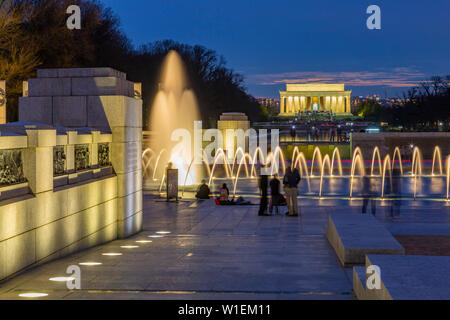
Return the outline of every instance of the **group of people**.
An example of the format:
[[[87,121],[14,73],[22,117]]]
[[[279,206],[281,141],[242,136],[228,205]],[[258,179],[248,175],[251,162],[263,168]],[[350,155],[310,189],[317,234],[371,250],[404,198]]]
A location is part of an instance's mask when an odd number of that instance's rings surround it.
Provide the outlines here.
[[[258,214],[261,216],[272,215],[274,206],[278,214],[279,207],[287,205],[288,209],[287,216],[298,216],[300,212],[297,198],[298,190],[298,186],[301,180],[301,176],[298,169],[292,169],[288,167],[282,181],[279,180],[278,174],[273,174],[270,183],[267,175],[259,174],[260,204]],[[397,217],[400,215],[401,195],[401,174],[399,169],[394,169],[392,173],[392,177],[387,184],[386,193],[389,193],[395,197],[391,202],[389,213],[391,217]],[[362,179],[362,195],[363,199],[362,210],[362,214],[366,213],[370,203],[372,215],[376,215],[376,202],[375,197],[377,192],[375,189],[376,183],[372,177],[365,175]],[[246,204],[251,204],[247,201],[234,201],[234,199],[230,199],[230,193],[226,183],[223,183],[219,191],[219,195],[215,200],[217,205]],[[197,191],[196,196],[197,199],[209,199],[211,192],[205,180],[203,180]],[[283,184],[284,192],[284,197],[281,192],[281,184]],[[270,200],[268,192],[270,189]]]
[[[267,215],[272,215],[274,206],[276,209],[277,214],[280,206],[287,206],[288,208],[287,216],[298,216],[300,212],[297,199],[298,185],[301,181],[301,177],[298,169],[292,170],[288,167],[282,181],[285,196],[282,195],[281,190],[281,183],[277,174],[273,174],[269,184],[268,175],[260,174],[259,182],[259,186],[261,197],[258,215],[262,216]],[[215,200],[216,204],[221,205],[225,205],[238,204],[239,201],[234,201],[234,199],[230,199],[230,194],[226,183],[223,183],[219,192],[219,196]],[[198,199],[209,199],[211,193],[210,189],[205,180],[203,180],[197,190],[196,197]],[[270,203],[268,196],[268,189],[270,189]],[[249,204],[247,201],[240,201],[243,204]]]
[[[277,174],[273,175],[269,184],[267,175],[260,174],[259,185],[261,197],[258,215],[262,216],[266,215],[270,215],[273,213],[273,209],[275,206],[278,213],[278,207],[286,205],[288,206],[288,211],[286,214],[289,216],[299,216],[299,209],[297,199],[298,187],[301,177],[298,169],[291,170],[289,166],[283,178],[283,182],[285,197],[280,192],[281,184]],[[270,187],[270,203],[268,203],[268,187]],[[267,208],[269,208],[269,212],[267,212]]]
[[[221,205],[228,205],[235,204],[235,203],[234,199],[230,199],[230,193],[226,183],[225,184],[224,182],[219,191],[219,195],[216,199],[215,197],[216,204]],[[196,198],[200,200],[205,199],[209,199],[210,197],[211,192],[209,187],[204,179],[201,183],[197,190],[196,197]]]

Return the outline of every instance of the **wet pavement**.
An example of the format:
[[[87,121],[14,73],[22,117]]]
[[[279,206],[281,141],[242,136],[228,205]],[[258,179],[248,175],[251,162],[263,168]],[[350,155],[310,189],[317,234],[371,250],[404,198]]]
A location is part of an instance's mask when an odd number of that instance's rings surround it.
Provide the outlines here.
[[[36,267],[0,284],[0,299],[22,299],[18,294],[36,292],[49,295],[38,299],[353,299],[351,269],[341,267],[324,234],[328,212],[361,213],[361,201],[299,199],[302,215],[298,217],[288,217],[281,215],[262,217],[257,216],[258,206],[216,206],[212,199],[197,204],[193,201],[184,200],[178,203],[167,203],[149,194],[144,194],[144,227],[142,232],[130,238],[110,242]],[[389,218],[389,204],[379,201],[376,216],[394,234],[407,229],[409,233],[426,228],[432,233],[444,233],[450,229],[450,207],[438,202],[403,202],[400,218]],[[68,276],[65,271],[69,265],[78,265],[83,262],[97,262],[102,264],[91,266],[81,265],[81,290],[68,290],[65,282],[49,281],[51,277]],[[103,255],[110,253],[122,255]],[[136,242],[144,240],[152,242]]]

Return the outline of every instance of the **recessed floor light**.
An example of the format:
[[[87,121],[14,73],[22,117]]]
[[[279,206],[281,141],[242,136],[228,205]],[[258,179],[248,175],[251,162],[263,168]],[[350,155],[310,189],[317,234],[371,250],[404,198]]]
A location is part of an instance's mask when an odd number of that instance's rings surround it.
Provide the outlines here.
[[[48,279],[51,281],[60,282],[64,282],[76,280],[75,279],[74,277],[53,277]]]
[[[120,256],[123,254],[121,253],[102,253],[102,255],[107,256]]]
[[[48,294],[44,293],[22,293],[24,294],[19,294],[20,297],[31,298],[36,298],[48,296]]]
[[[137,240],[136,243],[150,243],[153,241],[151,240]]]
[[[93,266],[100,265],[103,263],[97,262],[81,262],[83,263],[79,263],[79,265],[88,266]]]
[[[160,234],[169,234],[172,232],[168,231],[158,231],[155,233]]]
[[[147,237],[154,238],[161,238],[164,236],[160,235],[151,235]]]
[[[125,246],[121,246],[121,248],[130,249],[134,248],[138,248],[140,246],[131,245],[127,245]]]

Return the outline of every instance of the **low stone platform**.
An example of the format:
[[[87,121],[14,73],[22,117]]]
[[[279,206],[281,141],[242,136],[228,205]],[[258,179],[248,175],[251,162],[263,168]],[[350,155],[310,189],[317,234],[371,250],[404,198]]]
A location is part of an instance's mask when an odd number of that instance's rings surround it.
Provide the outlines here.
[[[398,255],[366,255],[366,267],[353,267],[353,290],[356,298],[362,300],[446,300],[450,299],[450,292],[448,288],[450,281],[450,274],[447,269],[450,264],[450,257],[438,256],[420,256]],[[366,289],[366,268],[370,265],[377,265],[380,269],[380,273],[381,285],[379,289]]]
[[[375,218],[369,214],[329,214],[328,218],[329,222],[329,226],[326,230],[326,236],[330,244],[333,248],[342,266],[347,267],[355,265],[363,265],[365,262],[365,254],[405,254],[405,250],[384,226]]]

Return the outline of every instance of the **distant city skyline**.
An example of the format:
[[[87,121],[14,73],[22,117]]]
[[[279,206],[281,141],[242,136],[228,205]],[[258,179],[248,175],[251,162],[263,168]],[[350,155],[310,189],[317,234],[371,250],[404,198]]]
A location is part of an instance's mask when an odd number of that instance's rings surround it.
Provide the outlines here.
[[[354,96],[364,96],[377,93],[382,97],[400,97],[409,88],[434,75],[445,76],[450,73],[450,22],[448,15],[450,4],[449,0],[436,0],[429,2],[417,0],[378,1],[354,0],[339,2],[334,0],[302,1],[280,0],[231,0],[224,2],[205,0],[187,1],[183,0],[136,0],[132,3],[119,0],[101,0],[105,5],[111,7],[121,18],[123,30],[136,46],[166,38],[192,45],[202,45],[225,57],[228,67],[243,75],[248,92],[256,97],[268,97],[279,98],[279,90],[283,90],[286,83],[344,83]],[[368,30],[366,26],[366,8],[374,3],[381,8],[381,30]]]

